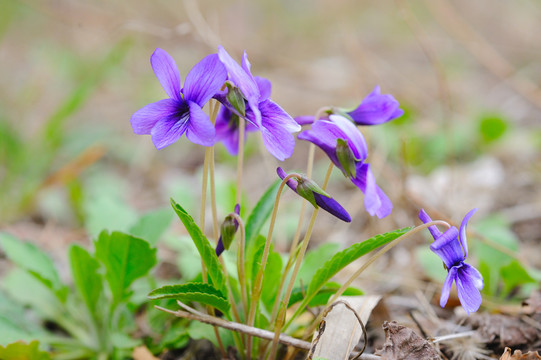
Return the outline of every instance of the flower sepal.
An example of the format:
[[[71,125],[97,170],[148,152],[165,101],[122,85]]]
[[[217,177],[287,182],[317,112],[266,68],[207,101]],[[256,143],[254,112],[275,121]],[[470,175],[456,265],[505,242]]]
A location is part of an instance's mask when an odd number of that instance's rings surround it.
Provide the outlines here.
[[[355,158],[353,153],[346,140],[342,139],[343,138],[338,138],[336,142],[336,155],[341,166],[340,171],[341,169],[346,177],[351,177],[356,178],[356,164],[359,160]]]
[[[228,90],[226,97],[229,103],[242,117],[246,117],[246,108],[245,99],[242,93],[238,87],[234,86],[230,81],[226,81],[225,85],[227,86]]]

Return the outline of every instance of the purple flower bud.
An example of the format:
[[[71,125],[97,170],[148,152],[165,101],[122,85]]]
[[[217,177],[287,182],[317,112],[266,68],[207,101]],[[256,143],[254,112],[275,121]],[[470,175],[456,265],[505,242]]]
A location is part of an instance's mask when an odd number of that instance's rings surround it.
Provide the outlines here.
[[[221,232],[217,244],[215,251],[218,257],[224,250],[228,250],[231,244],[238,229],[239,223],[233,214],[228,214],[224,220],[221,226]],[[240,213],[240,204],[236,204],[234,210],[234,214],[239,215]]]
[[[335,200],[327,194],[311,180],[307,178],[300,181],[296,178],[292,178],[287,181],[288,187],[307,200],[315,207],[319,207],[345,222],[351,222],[351,217],[343,207]],[[277,167],[277,173],[282,180],[288,175],[281,167]],[[303,187],[300,193],[299,191],[299,187]]]
[[[462,305],[468,314],[478,310],[482,301],[480,291],[484,286],[484,282],[482,276],[478,270],[465,262],[468,252],[466,234],[466,228],[468,220],[478,209],[473,209],[466,215],[461,224],[460,231],[455,227],[451,227],[442,234],[434,225],[429,227],[430,232],[435,241],[430,245],[430,249],[440,257],[448,270],[448,274],[443,285],[440,301],[440,306],[444,307],[448,300],[453,282],[456,282],[457,294]],[[423,209],[420,210],[419,217],[423,223],[428,223],[432,221]]]

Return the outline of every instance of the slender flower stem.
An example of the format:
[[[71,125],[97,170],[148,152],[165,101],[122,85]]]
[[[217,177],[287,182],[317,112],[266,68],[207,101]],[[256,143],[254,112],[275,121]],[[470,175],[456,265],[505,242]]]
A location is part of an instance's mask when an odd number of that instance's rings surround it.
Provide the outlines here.
[[[275,326],[275,337],[271,348],[270,359],[274,358],[277,350],[278,342],[282,327],[285,321],[286,310],[293,288],[295,281],[310,240],[317,216],[319,208],[316,208],[313,213],[309,223],[308,228],[302,243],[302,246],[295,260],[295,264],[285,295],[281,302],[282,310],[280,313],[283,317],[279,319],[278,318]],[[328,168],[322,188],[324,191],[326,188],[334,166],[332,162],[331,162]]]
[[[233,216],[239,224],[240,232],[240,241],[238,250],[237,255],[237,267],[239,282],[241,289],[241,297],[245,314],[245,320],[248,316],[248,308],[247,293],[245,271],[245,259],[244,255],[245,241],[245,229],[244,224],[241,217],[235,213],[232,213]]]
[[[281,194],[284,187],[289,179],[294,178],[301,180],[302,178],[299,174],[291,173],[282,180],[277,192],[272,213],[268,232],[264,249],[261,261],[261,265],[258,270],[253,286],[252,291],[250,308],[247,321],[247,326],[253,326],[255,321],[255,314],[256,314],[262,289],[263,277],[265,268],[268,258],[270,247],[274,226],[276,221],[277,211]],[[251,354],[251,348],[252,340],[249,336],[247,346],[248,354]]]
[[[217,241],[219,234],[219,228],[218,221],[216,200],[215,181],[215,166],[214,147],[210,147],[209,159],[210,191],[212,211],[213,225],[213,238]],[[219,102],[215,100],[210,104],[210,119],[213,124],[215,123],[217,112],[219,106]]]
[[[276,299],[280,299],[284,284],[288,273],[290,269],[293,264],[293,260],[295,256],[296,251],[298,251],[297,247],[304,222],[304,220],[307,204],[309,202],[303,201],[301,207],[298,224],[293,240],[291,244],[289,257],[281,277],[279,286],[276,295]],[[312,174],[314,158],[315,154],[315,145],[310,142],[309,149],[307,165],[307,170],[306,174],[308,178],[311,178]],[[276,301],[273,307],[270,324],[274,326],[280,302]]]
[[[237,168],[236,191],[236,204],[241,204],[242,188],[243,164],[244,160],[244,148],[245,126],[245,119],[239,116],[239,138],[238,143]]]
[[[441,225],[448,228],[452,227],[446,222],[441,220],[436,220],[428,223],[422,224],[414,228],[386,245],[363,264],[339,289],[327,303],[332,303],[336,301],[358,276],[369,266],[378,259],[384,254],[390,250],[395,246],[404,240],[429,227],[433,225]],[[315,324],[319,324],[321,320],[321,313],[313,323],[314,324],[307,329],[307,334],[311,334],[315,328]],[[285,326],[286,329],[290,322]],[[310,296],[310,301],[313,296]]]
[[[206,147],[203,168],[202,188],[201,193],[200,223],[201,232],[205,233],[205,225],[206,203],[207,190],[210,164],[213,147]],[[218,342],[219,347],[223,357],[227,357],[227,353],[224,346],[222,341],[217,327],[214,327],[215,336]],[[207,283],[207,275],[206,268],[203,261],[201,259],[202,275],[203,283]],[[211,119],[215,119],[215,112],[211,106],[209,111]],[[215,314],[213,307],[207,307],[208,312],[211,316]]]

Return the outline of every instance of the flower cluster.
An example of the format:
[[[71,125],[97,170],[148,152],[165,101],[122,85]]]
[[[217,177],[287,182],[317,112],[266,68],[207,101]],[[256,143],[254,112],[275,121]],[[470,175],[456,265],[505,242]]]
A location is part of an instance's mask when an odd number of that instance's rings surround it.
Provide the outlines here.
[[[370,125],[381,124],[404,114],[397,101],[390,95],[381,95],[379,86],[353,110],[335,108],[323,118],[314,122],[314,117],[301,117],[294,119],[270,98],[272,88],[270,80],[252,75],[250,62],[245,51],[240,66],[223,47],[219,46],[218,53],[206,56],[187,73],[183,88],[176,63],[166,51],[157,48],[151,57],[151,65],[168,98],[145,106],[132,115],[131,124],[135,133],[151,135],[152,141],[158,150],[175,143],[184,133],[191,142],[205,146],[213,146],[217,141],[221,142],[232,155],[238,155],[240,141],[245,141],[247,133],[259,131],[268,152],[281,161],[290,157],[294,151],[295,141],[293,133],[301,131],[301,125],[311,123],[311,129],[300,132],[297,138],[312,142],[323,150],[331,160],[365,195],[364,205],[368,212],[381,218],[389,215],[392,209],[392,202],[377,185],[369,163],[366,162],[368,152],[365,140],[355,124]],[[220,108],[215,119],[211,119],[201,108],[212,98],[220,102]],[[240,139],[239,125],[241,120],[245,123],[244,139]],[[337,216],[346,221],[344,216]]]

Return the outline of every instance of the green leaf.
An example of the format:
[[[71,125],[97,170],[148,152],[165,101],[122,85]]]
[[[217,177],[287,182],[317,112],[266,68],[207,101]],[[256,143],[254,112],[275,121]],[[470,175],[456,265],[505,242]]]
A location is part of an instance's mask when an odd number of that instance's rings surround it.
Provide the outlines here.
[[[198,302],[205,305],[209,305],[219,310],[224,313],[228,313],[230,308],[227,298],[217,289],[212,285],[205,283],[187,283],[185,284],[164,286],[155,290],[148,294],[148,297],[153,300],[171,298],[180,300],[184,302]]]
[[[173,215],[169,209],[160,209],[158,210],[152,211],[146,214],[142,217],[133,225],[129,231],[132,235],[147,240],[151,245],[155,245],[159,239],[169,226],[173,217]]]
[[[314,249],[308,250],[304,258],[295,282],[295,286],[300,287],[301,282],[305,285],[309,284],[311,280],[317,271],[321,266],[321,264],[330,259],[339,249],[340,245],[336,243],[327,243],[321,245]]]
[[[225,279],[222,268],[214,249],[209,242],[200,229],[195,223],[192,217],[178,204],[171,198],[171,203],[176,213],[185,226],[193,241],[207,269],[208,274],[216,288],[224,294],[227,294]]]
[[[501,268],[501,274],[504,286],[503,293],[502,295],[508,295],[512,290],[518,286],[529,283],[535,283],[537,282],[516,259],[510,263],[510,264],[506,266]]]
[[[312,307],[325,305],[328,301],[331,296],[340,288],[340,284],[333,282],[328,282],[325,286],[321,288],[318,292],[313,298],[308,305]],[[303,300],[306,289],[295,288],[292,293],[289,301],[288,308],[297,303]],[[362,291],[356,288],[348,287],[341,296],[354,296],[363,295]]]
[[[119,232],[114,232],[110,234],[104,230],[95,243],[96,253],[95,257],[105,265],[106,271],[105,276],[111,289],[113,296],[113,302],[116,304],[124,299],[127,290],[134,280],[143,276],[156,264],[156,249],[152,249],[147,241]]]
[[[488,144],[493,142],[501,138],[506,132],[508,130],[509,124],[508,120],[504,119],[501,115],[497,114],[490,114],[482,117],[479,122],[479,131],[482,139],[484,143]]]
[[[312,279],[307,291],[307,297],[315,293],[339,271],[355,260],[377,248],[390,242],[412,229],[409,227],[378,235],[360,243],[355,244],[344,250],[334,255],[331,259],[324,263],[322,267],[318,270]]]
[[[261,229],[271,214],[273,209],[276,195],[281,181],[277,180],[272,183],[261,197],[247,219],[245,229],[246,247],[250,247],[254,239],[259,233]]]
[[[2,278],[1,286],[6,293],[18,303],[31,307],[44,318],[53,319],[63,315],[63,305],[51,290],[46,285],[31,274],[19,268],[15,268],[6,276]]]
[[[4,347],[0,345],[0,359],[5,360],[50,360],[51,358],[49,354],[45,352],[39,350],[39,341],[33,341],[28,344],[21,342],[16,342],[8,345]]]
[[[81,295],[91,314],[95,317],[98,300],[102,292],[103,288],[102,276],[98,272],[100,265],[85,249],[76,245],[74,245],[70,248],[69,255],[73,277],[75,286]]]
[[[283,263],[281,256],[277,252],[271,251],[268,256],[267,263],[265,268],[262,288],[261,299],[267,310],[271,311],[275,301],[276,297],[276,293],[278,289],[282,272]]]
[[[34,244],[28,242],[24,242],[10,235],[4,233],[0,233],[0,243],[7,257],[21,268],[26,270],[53,292],[57,296],[61,302],[65,302],[67,294],[67,287],[61,281],[52,260]]]
[[[475,224],[476,229],[484,238],[488,240],[488,243],[477,241],[470,241],[470,246],[472,249],[469,256],[476,256],[479,260],[480,267],[479,269],[485,281],[485,286],[482,292],[492,295],[496,295],[502,280],[501,275],[501,268],[507,266],[513,261],[513,257],[506,253],[498,249],[507,249],[512,253],[517,253],[519,246],[518,240],[515,234],[511,231],[508,223],[504,218],[497,216],[490,216]]]

